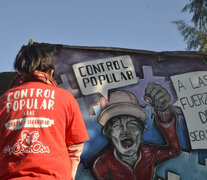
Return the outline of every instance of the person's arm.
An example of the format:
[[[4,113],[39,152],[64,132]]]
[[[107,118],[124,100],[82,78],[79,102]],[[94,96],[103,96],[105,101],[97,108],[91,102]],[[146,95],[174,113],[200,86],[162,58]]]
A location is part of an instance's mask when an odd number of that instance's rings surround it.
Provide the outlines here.
[[[160,85],[154,83],[150,83],[146,89],[145,92],[145,98],[147,102],[151,104],[154,109],[156,114],[155,119],[157,126],[161,132],[166,141],[167,144],[163,146],[154,146],[152,151],[154,155],[156,164],[158,164],[164,161],[173,157],[177,157],[181,152],[179,141],[176,128],[176,124],[177,118],[175,114],[173,113],[170,105],[170,101],[171,97],[168,91]]]
[[[80,157],[82,153],[84,145],[84,143],[77,143],[79,144],[75,144],[68,146],[68,150],[69,156],[71,160],[72,177],[72,180],[75,180],[75,177],[77,170],[80,160]]]
[[[155,121],[157,126],[160,130],[167,144],[167,145],[160,147],[159,148],[158,153],[155,154],[156,163],[158,164],[168,159],[170,159],[179,156],[181,152],[181,150],[177,133],[176,121],[177,121],[176,115],[172,112],[170,105],[165,111],[156,111],[156,115]]]
[[[80,161],[80,156],[83,150],[83,142],[84,142],[90,139],[89,138],[87,132],[87,131],[84,120],[81,113],[79,105],[75,98],[70,94],[71,95],[69,100],[67,101],[68,103],[67,111],[66,116],[67,114],[66,135],[66,144],[68,149],[69,157],[71,161],[72,171],[72,180],[73,178],[74,180],[78,165]]]

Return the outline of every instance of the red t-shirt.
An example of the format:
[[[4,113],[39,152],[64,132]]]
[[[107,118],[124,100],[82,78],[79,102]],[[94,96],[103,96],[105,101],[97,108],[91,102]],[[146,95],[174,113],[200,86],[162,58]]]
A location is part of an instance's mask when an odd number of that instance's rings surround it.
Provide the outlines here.
[[[77,102],[73,96],[66,90],[48,85],[41,82],[28,82],[9,90],[0,97],[0,180],[9,179],[43,179],[47,180],[54,179],[68,180],[71,179],[71,162],[68,153],[67,146],[88,140],[88,136],[84,122]]]

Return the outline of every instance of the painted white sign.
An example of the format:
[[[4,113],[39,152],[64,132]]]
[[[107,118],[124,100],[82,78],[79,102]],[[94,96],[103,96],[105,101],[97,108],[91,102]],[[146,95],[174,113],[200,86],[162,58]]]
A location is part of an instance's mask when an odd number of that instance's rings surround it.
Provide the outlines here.
[[[131,58],[127,55],[125,56],[121,56],[98,60],[75,64],[73,65],[73,69],[78,82],[80,88],[83,95],[87,95],[97,93],[101,93],[104,97],[108,99],[108,90],[111,89],[125,86],[138,83],[138,81],[136,75]]]
[[[192,72],[179,75],[171,76],[172,81],[178,97],[178,99],[175,105],[181,107],[182,110],[186,120],[190,140],[192,149],[207,149],[207,71],[198,71],[196,72]]]

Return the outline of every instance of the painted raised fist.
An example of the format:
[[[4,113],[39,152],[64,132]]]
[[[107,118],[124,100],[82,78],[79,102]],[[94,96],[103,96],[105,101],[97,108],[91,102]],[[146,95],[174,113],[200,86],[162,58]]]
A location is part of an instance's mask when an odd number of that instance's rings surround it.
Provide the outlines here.
[[[158,110],[164,110],[169,106],[171,97],[167,90],[160,85],[158,84],[156,84],[152,82],[151,83],[150,82],[145,90],[145,93],[144,98],[146,102],[150,103],[152,107]]]

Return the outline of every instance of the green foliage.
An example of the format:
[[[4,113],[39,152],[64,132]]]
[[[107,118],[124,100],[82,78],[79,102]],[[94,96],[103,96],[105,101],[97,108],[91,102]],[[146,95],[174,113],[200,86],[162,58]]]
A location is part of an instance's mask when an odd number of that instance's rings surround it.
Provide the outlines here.
[[[202,51],[206,51],[207,53],[207,0],[188,0],[191,2],[187,4],[186,4],[182,10],[182,12],[187,12],[192,14],[192,18],[191,21],[192,25],[187,24],[184,20],[173,21],[173,22],[177,27],[179,31],[183,37],[186,42],[187,40],[187,49],[192,49]]]

